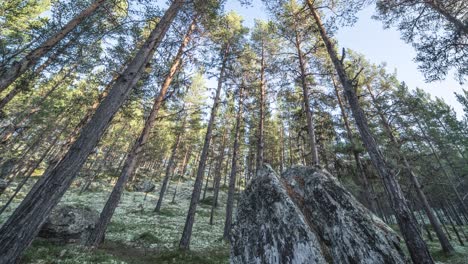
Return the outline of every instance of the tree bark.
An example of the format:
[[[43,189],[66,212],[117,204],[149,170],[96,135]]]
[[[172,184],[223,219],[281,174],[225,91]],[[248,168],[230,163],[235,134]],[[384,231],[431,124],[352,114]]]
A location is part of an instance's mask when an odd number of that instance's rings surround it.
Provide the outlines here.
[[[308,132],[310,144],[312,160],[312,165],[319,165],[319,158],[316,141],[315,127],[314,120],[313,111],[310,105],[309,91],[307,83],[307,64],[305,60],[303,52],[301,48],[301,41],[298,32],[296,28],[296,22],[295,25],[295,44],[297,52],[299,63],[301,84],[302,88],[303,96],[303,101],[304,111],[306,115]]]
[[[331,76],[334,87],[335,93],[341,113],[347,134],[348,138],[350,142],[354,159],[356,164],[357,170],[364,186],[364,193],[368,204],[371,210],[375,213],[377,213],[376,199],[373,187],[370,183],[361,160],[352,132],[348,117],[339,91],[334,76]]]
[[[426,0],[425,3],[427,5],[432,9],[443,16],[459,30],[464,35],[468,35],[468,24],[458,19],[454,16],[447,10],[443,7],[443,4],[439,3],[442,1],[438,0]]]
[[[40,59],[58,44],[62,40],[84,20],[95,12],[100,6],[104,4],[107,0],[97,0],[84,10],[78,15],[68,22],[62,29],[39,46],[27,54],[24,58],[19,61],[14,63],[11,67],[4,70],[0,72],[0,92],[2,92],[20,76],[25,72],[36,64],[39,59]]]
[[[127,68],[116,81],[108,96],[103,101],[90,121],[83,129],[80,136],[72,146],[68,152],[54,168],[40,178],[20,205],[0,229],[0,263],[15,263],[37,234],[42,224],[67,190],[88,156],[97,144],[109,122],[127,98],[131,90],[141,78],[144,69],[154,53],[155,49],[162,40],[176,15],[183,5],[184,1],[176,0],[171,5],[149,37]]]
[[[225,223],[224,227],[223,238],[228,241],[230,240],[231,234],[232,220],[232,216],[234,204],[235,188],[237,172],[237,163],[240,141],[240,132],[242,124],[243,106],[243,91],[245,83],[243,81],[239,88],[239,92],[238,107],[236,119],[236,125],[234,134],[233,153],[232,152],[231,170],[229,180],[229,186],[226,207]]]
[[[225,127],[224,131],[221,145],[219,150],[217,163],[215,168],[214,185],[213,192],[214,190],[213,197],[213,202],[210,214],[210,225],[213,225],[214,217],[214,212],[218,205],[219,187],[220,189],[221,176],[222,166],[224,158],[225,152],[226,142],[228,129]]]
[[[21,81],[14,86],[0,101],[0,112],[16,95],[25,90],[25,86],[30,86],[33,80],[37,79],[38,76],[51,64],[56,61],[56,59],[76,41],[81,34],[75,34],[72,38],[68,40],[66,44],[61,47],[50,56],[48,57],[46,61],[34,70],[31,76],[28,76],[31,74],[26,74],[26,76],[22,76],[22,78],[28,78],[27,80]]]
[[[30,178],[34,172],[36,168],[40,167],[39,166],[50,152],[60,138],[61,134],[68,128],[69,122],[59,131],[47,148],[28,170],[25,171],[25,175],[23,179],[16,188],[14,192],[7,202],[0,210],[0,216],[13,200],[26,183]]]
[[[259,121],[257,135],[257,146],[256,169],[256,173],[263,167],[264,159],[264,131],[265,113],[266,101],[265,103],[266,97],[266,90],[265,69],[266,65],[265,64],[265,52],[264,41],[262,38],[261,57],[261,66],[260,88]]]
[[[192,230],[195,219],[195,215],[198,202],[200,197],[207,158],[210,146],[217,111],[219,107],[220,102],[221,90],[224,82],[226,66],[229,52],[230,48],[228,43],[224,48],[222,55],[222,63],[220,71],[216,93],[211,111],[210,118],[208,123],[207,130],[205,137],[202,151],[200,155],[200,159],[195,180],[194,187],[192,194],[190,205],[181,239],[179,244],[179,248],[183,250],[188,250],[190,245],[190,241],[192,233]]]
[[[184,131],[185,127],[186,117],[185,115],[182,125],[181,129],[177,135],[176,141],[174,143],[170,157],[166,167],[165,174],[161,188],[158,201],[156,206],[154,210],[154,212],[160,212],[160,211],[164,197],[167,187],[169,181],[171,177],[172,168],[174,164],[174,160],[181,141],[182,135]]]
[[[414,263],[434,263],[426,244],[418,231],[417,225],[411,214],[406,200],[392,170],[385,160],[383,155],[380,151],[373,136],[370,131],[367,119],[359,104],[358,98],[355,92],[353,83],[349,78],[342,63],[339,59],[334,46],[323,25],[319,14],[312,0],[307,0],[307,4],[319,30],[322,39],[325,45],[331,60],[336,70],[343,87],[357,125],[361,135],[362,140],[370,156],[374,166],[382,179],[389,198],[390,203],[394,211],[398,221],[399,226],[406,243],[412,259]]]
[[[173,63],[171,67],[168,75],[164,81],[158,96],[155,98],[152,109],[138,138],[130,150],[125,161],[120,175],[100,215],[99,221],[89,238],[86,244],[89,247],[96,247],[103,242],[104,235],[117,206],[119,202],[125,186],[128,180],[135,171],[141,153],[150,135],[151,129],[153,128],[158,112],[161,107],[168,89],[173,79],[181,66],[182,55],[185,48],[188,44],[190,40],[190,37],[195,27],[195,21],[190,26],[185,36]],[[166,12],[165,16],[172,21],[184,2],[183,0],[175,0]],[[160,23],[164,23],[164,17],[163,17],[156,28],[157,29]]]
[[[422,204],[425,213],[429,219],[432,226],[437,236],[442,248],[444,252],[449,254],[454,252],[454,248],[450,243],[447,237],[443,231],[441,226],[438,220],[432,211],[429,203],[426,196],[423,191],[416,174],[411,167],[405,155],[401,151],[401,144],[397,138],[393,135],[393,129],[391,125],[388,121],[377,101],[370,86],[366,85],[368,91],[371,97],[373,105],[376,109],[381,120],[381,122],[395,150],[395,151],[402,161],[405,169],[407,170],[410,180],[415,188],[416,194],[419,200]]]

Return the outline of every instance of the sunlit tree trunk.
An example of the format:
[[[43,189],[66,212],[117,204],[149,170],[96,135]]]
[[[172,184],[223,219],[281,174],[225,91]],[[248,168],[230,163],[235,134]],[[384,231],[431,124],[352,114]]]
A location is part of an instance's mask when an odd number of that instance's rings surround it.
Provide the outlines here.
[[[229,179],[229,183],[228,196],[226,206],[226,216],[223,235],[223,239],[229,240],[231,235],[232,220],[232,216],[234,204],[235,188],[237,172],[237,163],[240,141],[240,132],[242,124],[243,106],[243,94],[244,84],[243,82],[239,88],[238,110],[237,110],[235,130],[234,134],[233,153],[232,152],[231,170]]]
[[[89,122],[83,129],[79,137],[74,143],[68,152],[54,168],[42,176],[33,187],[23,201],[0,229],[0,263],[8,264],[17,262],[18,258],[30,244],[39,231],[40,227],[52,210],[58,203],[69,187],[89,155],[95,147],[102,136],[107,125],[127,98],[131,90],[141,78],[143,70],[154,54],[155,48],[159,45],[176,15],[183,5],[184,1],[176,0],[171,5],[149,36],[146,42],[128,66],[115,83],[108,96],[102,102]]]
[[[84,20],[95,12],[98,8],[104,4],[108,0],[97,0],[91,4],[91,5],[70,21],[58,32],[51,37],[43,43],[38,47],[33,50],[22,59],[20,61],[16,62],[10,67],[4,70],[0,71],[0,92],[2,92],[20,76],[33,66],[45,55],[52,49],[73,30]]]
[[[195,20],[189,28],[184,38],[168,74],[163,83],[160,91],[158,95],[155,99],[150,113],[145,122],[144,128],[130,150],[125,161],[120,175],[100,215],[99,221],[94,230],[91,234],[87,242],[87,247],[96,247],[103,241],[104,235],[108,225],[117,207],[126,184],[128,180],[135,171],[139,158],[144,146],[148,140],[151,130],[156,122],[156,118],[158,114],[163,102],[168,89],[174,77],[181,67],[183,50],[184,51],[190,40],[191,35],[195,27]],[[174,1],[167,12],[176,7],[174,17],[183,2]],[[158,23],[164,23],[162,21]]]
[[[190,242],[191,238],[193,225],[195,220],[195,216],[196,210],[200,197],[208,154],[210,147],[215,120],[220,103],[221,91],[224,82],[228,56],[230,48],[228,44],[223,49],[221,56],[222,63],[218,79],[218,83],[215,96],[211,110],[210,117],[208,122],[206,134],[205,135],[203,148],[201,153],[193,190],[190,205],[181,239],[178,247],[183,250],[188,250],[190,246]]]

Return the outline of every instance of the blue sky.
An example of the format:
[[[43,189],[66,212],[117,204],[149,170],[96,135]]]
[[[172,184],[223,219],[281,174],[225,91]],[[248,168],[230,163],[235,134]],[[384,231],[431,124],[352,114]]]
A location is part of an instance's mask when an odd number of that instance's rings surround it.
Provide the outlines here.
[[[392,73],[395,69],[400,81],[405,81],[411,89],[418,87],[423,89],[433,95],[444,99],[447,103],[453,107],[460,118],[462,115],[462,107],[456,100],[454,92],[460,92],[462,88],[468,89],[467,85],[460,85],[452,76],[448,76],[445,81],[425,83],[423,75],[417,70],[417,64],[412,60],[415,56],[415,51],[411,46],[400,39],[400,33],[393,28],[384,30],[381,22],[371,19],[375,7],[371,6],[358,13],[359,21],[352,27],[341,28],[336,36],[338,42],[341,47],[352,49],[366,56],[367,59],[374,63],[378,63],[386,62],[388,70]],[[244,25],[252,27],[254,19],[268,19],[268,15],[263,5],[260,0],[253,0],[253,7],[242,7],[237,0],[229,0],[225,11],[234,10],[243,16],[245,21]]]

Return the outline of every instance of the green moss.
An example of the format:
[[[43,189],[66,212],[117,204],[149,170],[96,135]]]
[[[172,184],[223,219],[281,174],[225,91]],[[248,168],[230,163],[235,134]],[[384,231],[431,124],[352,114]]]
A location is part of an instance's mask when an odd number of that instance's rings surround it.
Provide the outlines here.
[[[177,210],[172,208],[162,208],[158,214],[159,215],[169,217],[175,217],[179,215],[180,213],[181,212]]]
[[[69,264],[84,263],[126,263],[117,257],[100,250],[92,251],[78,245],[73,244],[67,245],[53,243],[43,240],[35,240],[32,245],[25,253],[21,259],[21,263],[65,263]]]
[[[136,242],[142,243],[155,244],[160,242],[160,239],[153,234],[149,232],[144,232],[134,237],[133,241]]]
[[[207,264],[214,264],[229,263],[229,251],[223,248],[206,252],[188,251],[166,251],[159,254],[151,258],[155,263],[173,263],[198,264],[202,263]]]
[[[214,198],[213,196],[209,196],[204,199],[201,199],[199,203],[202,205],[207,205],[211,206],[213,203]]]

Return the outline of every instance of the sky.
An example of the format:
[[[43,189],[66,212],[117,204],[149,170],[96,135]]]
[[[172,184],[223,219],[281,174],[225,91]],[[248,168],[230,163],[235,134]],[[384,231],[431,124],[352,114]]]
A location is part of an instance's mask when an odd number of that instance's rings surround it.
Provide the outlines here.
[[[335,36],[340,47],[349,48],[364,55],[367,59],[373,63],[378,64],[385,62],[389,72],[397,72],[398,79],[405,82],[412,89],[421,88],[435,97],[440,97],[444,99],[446,103],[453,107],[459,118],[463,115],[462,107],[456,99],[454,92],[461,92],[462,88],[468,89],[468,84],[460,85],[453,76],[448,76],[444,81],[425,83],[423,75],[417,68],[417,64],[412,60],[415,56],[415,51],[411,45],[404,42],[400,37],[400,33],[395,28],[384,29],[382,23],[371,18],[374,13],[374,7],[370,6],[357,14],[358,20],[352,27],[341,27]],[[252,7],[241,6],[237,0],[229,0],[226,6],[226,11],[234,10],[244,17],[244,26],[252,27],[254,23],[254,19],[262,19],[267,20],[268,16],[267,12],[260,0],[253,0]]]

